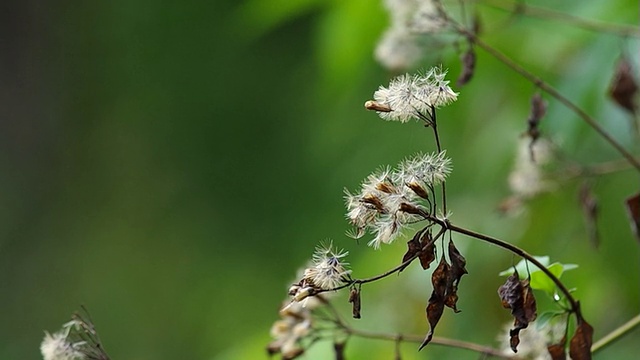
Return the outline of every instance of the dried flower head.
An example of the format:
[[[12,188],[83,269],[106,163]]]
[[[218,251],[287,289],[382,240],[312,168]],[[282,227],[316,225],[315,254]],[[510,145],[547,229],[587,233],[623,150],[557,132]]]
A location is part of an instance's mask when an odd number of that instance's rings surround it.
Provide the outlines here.
[[[421,43],[425,34],[432,35],[443,31],[448,26],[448,20],[444,8],[439,0],[384,0],[385,5],[390,17],[390,27],[385,32],[378,43],[375,52],[376,59],[388,69],[396,71],[411,68],[423,57],[424,49]]]
[[[309,298],[305,303],[295,302],[288,303],[280,312],[280,319],[275,322],[271,328],[271,336],[275,339],[267,346],[267,350],[270,355],[281,353],[283,359],[293,359],[298,357],[304,353],[305,345],[303,341],[312,334],[314,322],[312,315],[312,311],[322,305],[321,294],[317,297]]]
[[[368,176],[366,181],[362,183],[360,193],[354,195],[345,189],[345,201],[347,209],[347,219],[355,228],[349,235],[357,239],[361,237],[368,231],[376,235],[368,244],[378,249],[382,243],[392,243],[404,227],[421,219],[416,213],[416,209],[420,208],[421,202],[429,198],[434,186],[444,182],[451,169],[451,162],[444,152],[436,154],[418,154],[401,162],[396,169],[384,168]]]
[[[45,336],[41,344],[40,349],[44,360],[82,360],[86,358],[80,350],[85,344],[84,342],[72,342],[68,339],[69,327],[63,328],[63,329],[52,334],[45,332]]]
[[[544,175],[541,167],[549,162],[551,157],[551,147],[549,142],[541,138],[532,143],[528,138],[524,138],[519,141],[515,166],[509,176],[508,182],[513,195],[521,199],[527,199],[536,195],[549,189],[551,185],[544,179]]]
[[[45,332],[45,336],[41,344],[40,349],[44,360],[110,360],[102,346],[94,326],[89,318],[76,313],[71,321],[63,325],[61,330],[52,334]]]
[[[383,120],[406,122],[412,119],[420,119],[428,122],[430,117],[429,115],[433,109],[447,105],[457,99],[458,94],[453,91],[449,86],[449,81],[445,80],[446,72],[438,68],[433,68],[425,74],[410,75],[405,74],[392,79],[387,89],[381,86],[374,94],[375,104],[381,107],[388,108],[390,111],[383,111],[373,108],[378,114]]]
[[[406,69],[412,68],[423,58],[423,49],[418,42],[417,35],[410,32],[408,28],[397,26],[392,26],[384,32],[375,49],[374,56],[377,61],[386,68],[395,71],[402,71]]]
[[[334,249],[332,243],[327,243],[317,247],[312,259],[313,265],[312,267],[305,269],[303,279],[305,283],[316,287],[317,289],[326,290],[334,289],[344,283],[349,281],[350,270],[347,270],[348,264],[342,260],[347,256],[349,252],[343,251],[338,251]]]

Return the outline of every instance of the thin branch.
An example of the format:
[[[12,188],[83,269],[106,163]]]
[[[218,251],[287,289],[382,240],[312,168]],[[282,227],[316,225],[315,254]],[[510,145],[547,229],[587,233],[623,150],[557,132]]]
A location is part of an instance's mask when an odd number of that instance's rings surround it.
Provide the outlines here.
[[[436,143],[438,154],[442,153],[442,149],[438,131],[437,128],[436,109],[432,104],[431,108],[431,112],[432,126]],[[442,197],[443,209],[443,213],[446,217],[447,212],[446,191],[445,182],[442,182],[441,187]]]
[[[602,350],[613,343],[629,333],[640,325],[640,315],[636,315],[635,317],[630,320],[602,338],[592,345],[591,352],[595,353]]]
[[[346,288],[353,285],[364,284],[376,281],[382,279],[402,270],[403,270],[420,255],[420,252],[425,250],[444,234],[447,229],[443,227],[429,242],[422,247],[421,251],[417,252],[408,259],[399,265],[381,274],[371,277],[363,279],[353,279],[347,283],[338,287],[331,289],[326,290],[322,289],[317,290],[312,294],[319,294],[324,292],[342,290],[340,289]],[[424,231],[427,228],[420,230],[420,232]]]
[[[624,37],[640,37],[640,29],[635,26],[621,24],[617,24],[583,18],[554,10],[528,4],[522,1],[486,0],[473,0],[473,2],[489,7],[506,11],[515,14],[520,14],[550,20],[555,20],[561,23],[570,25],[587,30],[598,32],[605,32]]]
[[[489,355],[504,359],[518,359],[516,356],[506,355],[497,349],[479,344],[441,337],[434,336],[429,344],[434,344],[468,350],[483,354]],[[369,332],[348,327],[343,328],[348,334],[362,338],[382,340],[392,341],[396,342],[403,341],[415,343],[423,343],[423,336]]]
[[[428,214],[424,213],[423,216],[427,219],[436,223],[449,230],[480,240],[487,242],[507,250],[514,254],[526,259],[538,267],[547,277],[551,279],[565,296],[571,305],[571,311],[581,316],[580,307],[579,302],[573,298],[570,292],[562,282],[541,263],[531,255],[522,249],[509,243],[490,236],[486,235],[453,225],[447,220],[443,220]]]
[[[640,172],[640,162],[618,142],[603,128],[598,124],[596,120],[550,85],[535,75],[525,69],[510,58],[476,36],[473,32],[454,22],[450,21],[459,33],[465,36],[495,58],[547,93],[555,98],[578,116],[612,146],[636,168]]]

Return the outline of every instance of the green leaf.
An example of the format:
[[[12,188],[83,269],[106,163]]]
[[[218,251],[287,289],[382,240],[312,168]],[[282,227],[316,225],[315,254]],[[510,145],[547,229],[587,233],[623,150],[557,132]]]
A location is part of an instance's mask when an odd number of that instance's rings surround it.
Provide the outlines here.
[[[536,324],[536,330],[540,330],[546,327],[549,322],[550,322],[556,317],[564,314],[566,312],[552,311],[548,311],[540,314],[538,316],[535,322]]]
[[[519,274],[521,279],[527,278],[529,276],[527,269],[529,270],[531,279],[530,280],[530,285],[532,289],[544,291],[552,297],[556,290],[555,283],[543,272],[534,264],[523,259],[515,267]],[[564,272],[579,267],[575,264],[564,264],[557,262],[549,265],[550,259],[548,256],[534,256],[534,258],[547,268],[555,277],[560,278]],[[500,273],[499,276],[507,276],[513,274],[514,270],[513,267]]]

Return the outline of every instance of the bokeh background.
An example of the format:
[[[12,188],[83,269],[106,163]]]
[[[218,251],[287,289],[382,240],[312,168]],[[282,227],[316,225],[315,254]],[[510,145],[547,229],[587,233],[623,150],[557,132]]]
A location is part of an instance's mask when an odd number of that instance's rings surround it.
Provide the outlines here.
[[[112,359],[265,359],[270,327],[290,283],[321,240],[328,239],[349,251],[355,276],[370,276],[397,264],[406,248],[402,239],[377,252],[344,236],[343,187],[356,189],[360,181],[381,165],[392,165],[413,152],[435,150],[430,133],[417,124],[386,123],[361,105],[393,75],[375,62],[372,52],[389,19],[380,1],[279,0],[159,2],[155,1],[45,2],[29,0],[2,3],[0,14],[0,349],[0,359],[40,359],[39,346],[44,330],[56,331],[81,304],[88,308]],[[592,180],[600,202],[601,247],[594,249],[589,243],[577,197],[578,181],[563,184],[558,191],[533,200],[519,216],[501,216],[495,209],[509,193],[507,182],[520,134],[525,130],[530,98],[536,89],[479,50],[478,69],[472,82],[459,90],[459,101],[439,113],[442,141],[455,166],[447,186],[453,222],[518,244],[534,254],[581,266],[563,276],[579,298],[598,339],[639,312],[639,251],[622,206],[624,198],[638,191],[638,175],[630,170]],[[638,63],[638,41],[575,28],[565,23],[516,15],[479,5],[485,39],[551,83],[591,113],[628,148],[638,153],[638,139],[630,131],[628,116],[605,96],[620,51],[626,50]],[[495,292],[504,279],[496,274],[518,260],[498,249],[457,235],[454,239],[468,261],[469,275],[462,279],[458,314],[445,313],[436,334],[491,345],[509,319]],[[429,274],[413,269],[365,288],[362,320],[355,326],[378,331],[425,334],[424,308],[430,291]],[[595,163],[620,157],[568,110],[552,100],[542,130],[559,144],[574,162]],[[534,3],[592,19],[638,25],[638,2],[629,0],[557,2],[548,0]],[[393,357],[393,343],[354,339],[346,352],[352,358],[387,359]],[[442,63],[453,79],[460,73],[459,55],[453,47],[428,49],[423,68]],[[601,359],[633,359],[640,351],[637,331],[595,357]],[[405,358],[477,358],[477,354],[433,346],[417,354],[413,343],[402,347]],[[307,359],[330,357],[330,344],[318,343]]]

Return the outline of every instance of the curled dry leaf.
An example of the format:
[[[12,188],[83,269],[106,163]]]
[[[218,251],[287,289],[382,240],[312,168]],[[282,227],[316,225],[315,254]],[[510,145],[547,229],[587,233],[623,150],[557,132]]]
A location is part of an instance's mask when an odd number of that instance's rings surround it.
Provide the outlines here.
[[[599,244],[599,238],[597,226],[598,202],[589,183],[584,183],[581,187],[579,193],[579,200],[585,217],[586,227],[589,237],[589,239],[592,245],[597,248]]]
[[[541,94],[536,92],[531,99],[531,107],[529,116],[527,120],[528,128],[526,134],[531,140],[529,145],[531,162],[535,162],[533,147],[534,143],[539,139],[540,135],[540,131],[539,126],[540,122],[546,113],[547,104],[542,98]]]
[[[353,318],[360,319],[361,317],[361,289],[359,288],[355,287],[351,288],[348,301],[352,304],[352,314]]]
[[[430,232],[428,231],[423,234],[420,242],[420,246],[423,250],[419,253],[419,258],[422,268],[426,270],[430,267],[430,265],[435,259],[435,245]]]
[[[476,62],[476,55],[472,43],[469,44],[469,49],[462,55],[461,60],[463,69],[456,82],[457,86],[462,86],[468,83],[472,78],[474,74]]]
[[[626,203],[627,212],[631,223],[631,227],[634,234],[639,241],[640,239],[640,193],[632,196],[626,199],[625,203]]]
[[[566,360],[566,354],[565,350],[566,340],[566,336],[562,336],[564,337],[556,344],[552,344],[547,347],[548,352],[551,357],[552,360]]]
[[[580,314],[578,314],[577,327],[573,337],[570,341],[570,349],[569,353],[572,360],[591,360],[591,350],[593,334],[593,328],[584,320]]]
[[[429,331],[419,348],[419,351],[426,346],[432,339],[435,328],[443,313],[445,304],[445,297],[447,289],[448,275],[450,267],[443,256],[438,266],[434,271],[432,275],[432,280],[433,290],[426,309],[426,314],[430,327]]]
[[[610,97],[621,107],[633,114],[637,113],[637,105],[634,98],[638,91],[638,86],[632,74],[633,74],[631,64],[626,56],[623,56],[618,62],[609,90]]]
[[[344,360],[345,358],[345,353],[344,355],[346,344],[345,342],[335,342],[334,345],[335,360]]]
[[[452,241],[449,242],[448,251],[449,257],[452,264],[451,265],[447,281],[447,287],[445,301],[445,305],[453,309],[456,313],[461,311],[457,309],[456,305],[458,298],[457,293],[458,285],[462,276],[468,273],[466,269],[466,260],[460,253]]]
[[[511,313],[515,319],[514,324],[514,328],[510,330],[510,343],[512,351],[517,352],[517,347],[520,341],[519,336],[520,330],[526,328],[530,322],[534,321],[536,317],[536,301],[528,279],[520,280],[516,270],[512,275],[508,277],[505,283],[500,287],[498,291],[503,307],[511,309]]]
[[[430,231],[417,232],[412,239],[407,242],[408,251],[403,255],[402,263],[406,262],[417,254],[420,261],[421,265],[425,270],[429,268],[431,263],[435,260],[435,246]],[[407,264],[399,270],[401,272],[409,265]]]

